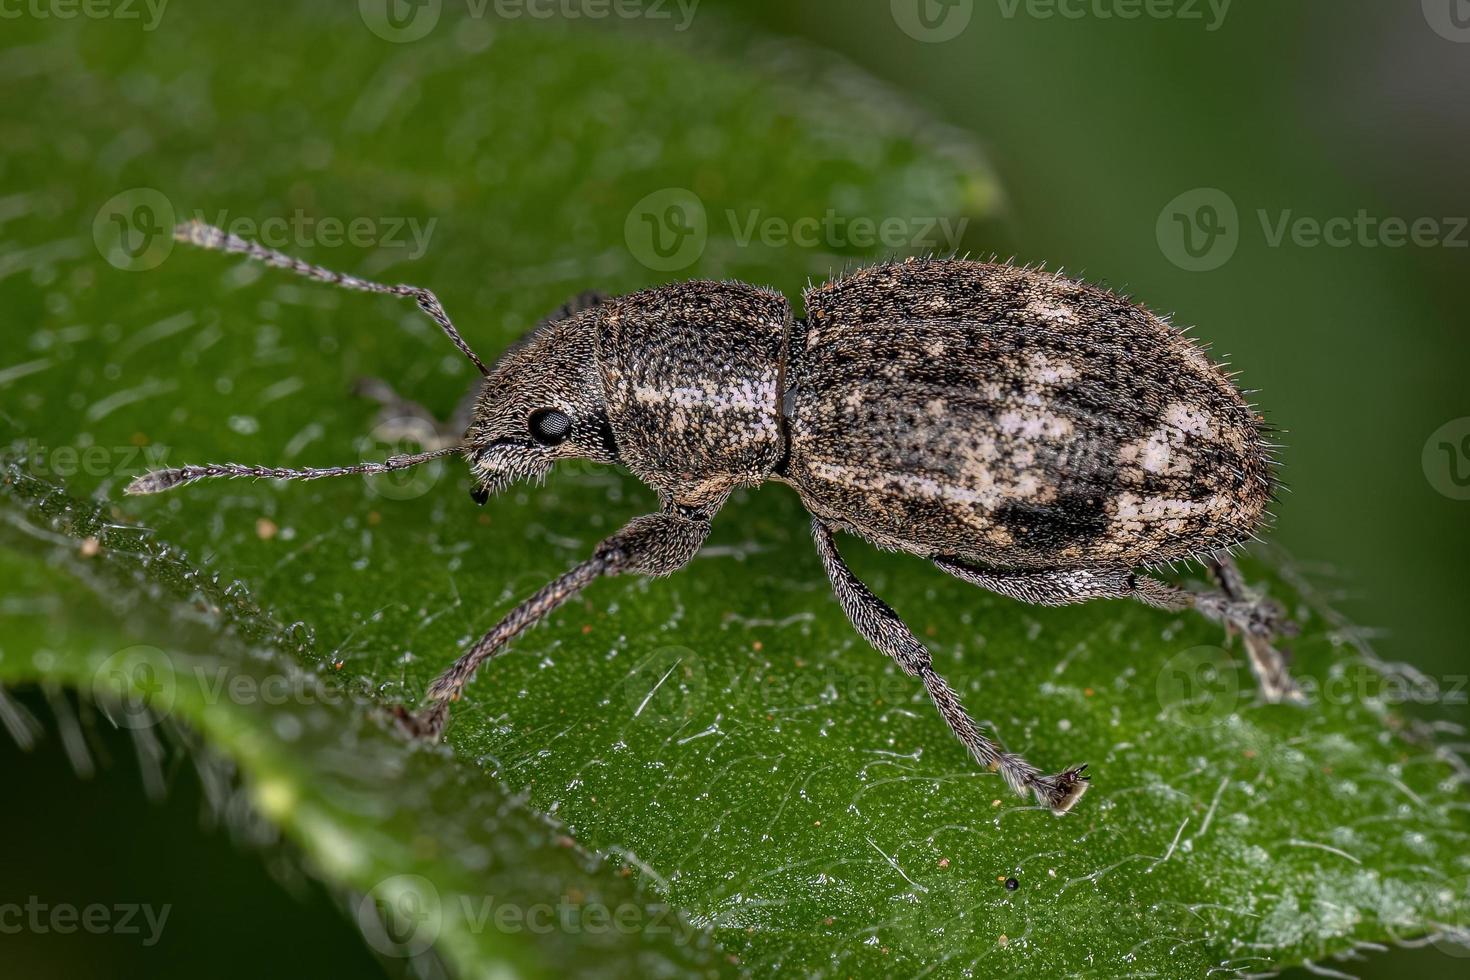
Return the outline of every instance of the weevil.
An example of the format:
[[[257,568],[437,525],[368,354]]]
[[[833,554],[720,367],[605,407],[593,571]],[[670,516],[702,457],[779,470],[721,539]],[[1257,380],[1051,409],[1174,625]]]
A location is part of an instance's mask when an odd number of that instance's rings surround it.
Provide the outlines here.
[[[837,600],[857,633],[921,683],[946,724],[979,764],[1056,814],[1069,811],[1090,785],[1084,764],[1049,775],[986,736],[904,621],[851,571],[835,544],[838,531],[926,560],[965,582],[1030,604],[1062,605],[1103,598],[1133,599],[1167,611],[1195,610],[1243,637],[1266,701],[1302,700],[1274,637],[1293,630],[1276,605],[1248,590],[1229,555],[1264,526],[1276,481],[1268,429],[1232,380],[1197,344],[1143,307],[1095,286],[1040,270],[960,259],[913,259],[865,267],[806,290],[803,319],[778,292],[739,282],[686,281],[616,297],[587,292],[538,324],[491,366],[475,355],[432,292],[415,286],[378,284],[309,264],[198,222],[176,232],[185,243],[245,256],[335,286],[413,299],[483,376],[445,445],[377,462],[317,470],[230,464],[188,466],[140,476],[126,491],[148,495],[217,476],[296,480],[388,473],[454,454],[468,460],[476,503],[573,457],[623,467],[655,491],[661,506],[597,544],[592,555],[518,605],[431,684],[421,710],[395,709],[399,725],[418,737],[440,738],[454,702],[479,669],[518,636],[604,575],[670,576],[691,562],[709,535],[712,519],[735,489],[774,481],[792,486],[811,515],[811,534]],[[1199,560],[1217,580],[1213,591],[1188,591],[1148,574],[1160,565]],[[376,380],[361,388],[396,415],[427,415]]]

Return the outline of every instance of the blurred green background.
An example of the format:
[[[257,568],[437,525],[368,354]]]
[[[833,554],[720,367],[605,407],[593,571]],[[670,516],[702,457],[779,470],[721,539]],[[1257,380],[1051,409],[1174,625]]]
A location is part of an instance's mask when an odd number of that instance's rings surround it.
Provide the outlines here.
[[[1160,3],[1172,16],[1120,17],[1128,2],[925,1],[928,20],[916,20],[912,1],[702,0],[688,33],[662,32],[655,43],[693,44],[706,17],[741,19],[758,31],[798,37],[843,55],[948,122],[984,140],[1005,193],[1004,219],[970,226],[964,247],[1064,268],[1128,293],[1187,324],[1229,356],[1271,420],[1284,429],[1287,493],[1271,539],[1342,590],[1336,605],[1369,631],[1384,657],[1410,662],[1455,689],[1454,678],[1470,671],[1463,638],[1470,503],[1453,498],[1457,464],[1470,473],[1470,459],[1437,450],[1442,438],[1454,446],[1470,429],[1432,435],[1470,412],[1463,374],[1470,363],[1467,287],[1470,199],[1470,35],[1450,15],[1470,16],[1463,2]],[[126,902],[160,866],[128,858],[164,841],[189,859],[166,888],[193,926],[174,935],[224,930],[272,937],[225,964],[185,945],[153,958],[121,938],[29,937],[22,957],[13,937],[0,936],[0,949],[13,952],[0,974],[22,976],[288,975],[369,975],[380,972],[333,898],[207,821],[200,783],[180,760],[165,769],[164,803],[147,803],[129,740],[105,735],[118,762],[89,783],[77,782],[53,741],[31,755],[0,738],[7,804],[0,813],[0,837],[37,843],[1,871],[12,891],[63,894],[76,883]],[[1382,225],[1340,245],[1273,237],[1282,222],[1359,218],[1423,223],[1425,242],[1392,246]],[[1365,977],[1412,968],[1427,976],[1462,976],[1465,961],[1430,950],[1394,952],[1348,968]],[[78,802],[84,816],[106,815],[107,839],[58,823],[59,801]],[[1462,703],[1427,706],[1424,714],[1464,721]],[[300,902],[282,903],[282,881]]]

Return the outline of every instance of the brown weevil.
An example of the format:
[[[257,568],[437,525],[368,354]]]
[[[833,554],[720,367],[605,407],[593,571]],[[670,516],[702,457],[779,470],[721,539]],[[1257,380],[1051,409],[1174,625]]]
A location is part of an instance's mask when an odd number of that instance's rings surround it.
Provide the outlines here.
[[[966,582],[1029,603],[1058,606],[1099,598],[1128,598],[1165,610],[1194,609],[1243,637],[1266,700],[1301,700],[1272,637],[1291,628],[1275,606],[1247,591],[1228,554],[1262,528],[1275,485],[1267,429],[1230,378],[1191,341],[1150,311],[1100,288],[1029,268],[956,259],[916,259],[867,267],[806,290],[804,320],[780,293],[737,282],[686,281],[614,298],[586,293],[540,323],[490,367],[476,356],[428,289],[377,284],[314,266],[195,222],[176,232],[182,242],[239,254],[339,287],[413,298],[484,377],[453,441],[420,454],[325,470],[232,465],[185,466],[140,477],[127,492],[155,493],[215,476],[299,480],[394,471],[454,453],[468,459],[478,503],[518,480],[543,476],[560,460],[577,458],[625,467],[657,493],[661,506],[599,543],[592,555],[521,603],[434,682],[419,713],[396,709],[403,728],[436,738],[473,673],[515,638],[603,575],[669,575],[690,563],[706,539],[712,518],[736,488],[774,481],[791,485],[812,515],[812,534],[838,601],[857,632],[922,683],[941,716],[977,762],[1057,814],[1069,810],[1089,786],[1083,765],[1050,776],[989,740],[933,665],[925,645],[848,569],[833,540],[839,530],[925,559]],[[1219,590],[1193,593],[1139,571],[1193,558],[1212,571]],[[398,411],[419,412],[380,381],[362,390]]]

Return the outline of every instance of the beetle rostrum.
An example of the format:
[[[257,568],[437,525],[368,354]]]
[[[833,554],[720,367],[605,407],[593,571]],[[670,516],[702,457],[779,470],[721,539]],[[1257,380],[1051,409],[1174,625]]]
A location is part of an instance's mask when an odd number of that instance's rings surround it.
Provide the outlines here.
[[[1193,609],[1241,636],[1267,701],[1303,700],[1274,637],[1292,630],[1276,606],[1247,589],[1229,554],[1261,530],[1274,489],[1271,450],[1265,427],[1231,379],[1193,342],[1151,312],[1102,289],[1044,271],[956,259],[916,259],[864,268],[807,290],[803,320],[777,292],[737,282],[685,282],[612,298],[585,292],[539,324],[489,368],[475,355],[428,289],[383,285],[318,268],[197,222],[177,229],[180,241],[243,255],[345,288],[413,298],[484,376],[440,446],[381,462],[322,469],[287,469],[229,464],[184,467],[139,477],[127,492],[154,493],[213,477],[303,479],[388,472],[452,454],[467,458],[477,503],[518,481],[543,476],[560,460],[576,458],[624,467],[656,492],[661,507],[602,541],[590,556],[516,607],[431,685],[419,712],[396,709],[400,725],[418,736],[439,738],[455,701],[481,665],[596,579],[619,574],[666,576],[688,565],[706,540],[712,518],[736,488],[774,481],[791,485],[810,512],[812,537],[840,605],[857,632],[922,684],[944,721],[979,764],[1056,814],[1069,811],[1090,785],[1083,765],[1048,775],[985,735],[899,616],[856,577],[837,550],[837,531],[922,558],[966,582],[1027,603],[1061,605],[1102,598],[1133,599],[1164,610]],[[1198,559],[1217,581],[1212,591],[1189,592],[1145,572],[1161,564]],[[428,415],[378,381],[361,389],[395,411]]]

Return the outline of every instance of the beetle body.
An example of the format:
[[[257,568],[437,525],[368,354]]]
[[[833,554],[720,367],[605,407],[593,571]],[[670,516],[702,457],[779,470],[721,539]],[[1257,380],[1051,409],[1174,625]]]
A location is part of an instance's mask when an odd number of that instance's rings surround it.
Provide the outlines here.
[[[944,555],[1004,569],[1157,564],[1232,546],[1254,534],[1271,494],[1269,460],[1255,415],[1233,384],[1193,343],[1149,312],[1094,287],[1025,268],[951,260],[874,267],[809,291],[791,430],[789,479],[810,510],[881,544],[928,557]]]
[[[712,510],[739,486],[775,480],[791,484],[812,514],[888,548],[1007,569],[1157,565],[1233,546],[1256,533],[1272,491],[1269,458],[1256,415],[1227,376],[1192,342],[1153,314],[1095,287],[1030,269],[957,260],[914,261],[868,268],[806,292],[806,320],[798,323],[781,295],[738,283],[694,282],[629,294],[541,327],[486,381],[479,420],[521,430],[534,405],[556,405],[577,421],[579,437],[558,447],[558,453],[622,464],[674,505]],[[492,453],[480,467],[487,484],[503,481],[506,463]],[[506,396],[519,385],[529,388],[523,400]],[[470,442],[493,438],[483,424]]]
[[[657,493],[661,507],[600,542],[591,556],[519,604],[433,683],[421,712],[397,711],[406,731],[436,738],[476,669],[599,577],[619,574],[666,575],[685,567],[701,549],[715,513],[736,488],[776,481],[792,485],[811,514],[814,542],[839,603],[857,632],[921,683],[949,728],[977,761],[1056,814],[1068,811],[1088,788],[1083,765],[1048,776],[982,733],[911,630],[853,574],[838,552],[832,532],[848,531],[883,547],[917,555],[962,580],[1025,602],[1058,605],[1100,598],[1130,598],[1167,610],[1194,609],[1242,636],[1267,700],[1301,699],[1271,638],[1288,627],[1274,606],[1248,593],[1225,551],[1257,533],[1272,491],[1271,456],[1258,419],[1234,384],[1199,348],[1156,316],[1103,290],[1035,270],[957,260],[913,260],[860,270],[807,291],[800,321],[783,295],[734,281],[678,283],[611,299],[585,294],[539,324],[490,367],[477,357],[429,290],[379,284],[313,266],[204,225],[179,228],[181,240],[245,255],[326,283],[414,299],[485,376],[462,438],[420,454],[342,467],[298,470],[231,464],[186,467],[141,476],[128,492],[154,493],[213,477],[305,479],[395,471],[452,453],[468,459],[478,503],[517,480],[544,476],[560,459],[582,458],[625,467]],[[1139,567],[1197,557],[1216,576],[1219,591],[1193,593],[1135,571]],[[377,381],[366,386],[390,410],[427,416]]]

